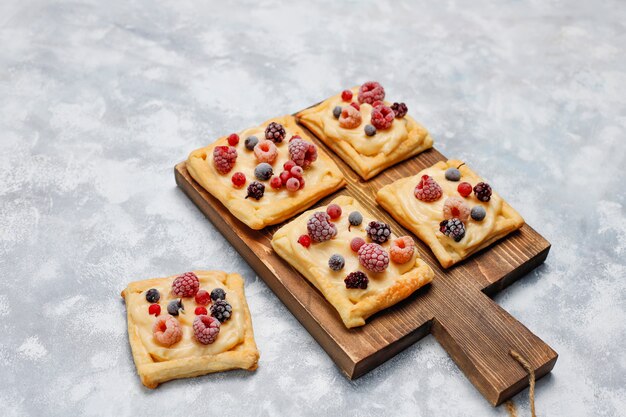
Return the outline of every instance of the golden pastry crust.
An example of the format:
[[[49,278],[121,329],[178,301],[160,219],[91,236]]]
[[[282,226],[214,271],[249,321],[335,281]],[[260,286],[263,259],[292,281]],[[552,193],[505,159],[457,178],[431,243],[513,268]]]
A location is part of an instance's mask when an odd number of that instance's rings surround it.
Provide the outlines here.
[[[466,235],[459,243],[439,232],[439,223],[444,219],[442,208],[447,197],[458,196],[457,187],[463,180],[473,185],[483,180],[461,161],[457,160],[441,161],[413,176],[398,180],[380,189],[376,196],[376,201],[400,223],[415,234],[429,246],[443,267],[448,268],[520,228],[524,223],[523,218],[494,191],[490,201],[485,203],[478,200],[473,193],[463,201],[470,207],[481,205],[487,210],[487,216],[480,222],[469,219],[465,223]],[[423,175],[430,175],[442,186],[443,196],[439,200],[429,203],[418,200],[414,195],[413,191]],[[450,167],[459,168],[462,177],[459,183],[445,180],[445,171]]]
[[[374,218],[363,209],[352,197],[341,196],[330,202],[340,205],[343,211],[342,216],[334,222],[338,229],[338,235],[329,241],[320,243],[312,243],[308,249],[297,243],[298,236],[306,233],[306,221],[315,212],[325,210],[326,206],[307,211],[277,231],[272,238],[272,246],[276,253],[304,275],[337,310],[345,326],[350,328],[364,325],[368,317],[404,299],[421,287],[432,281],[434,274],[432,270],[419,256],[417,248],[411,260],[405,264],[399,265],[391,261],[386,271],[382,273],[373,273],[360,266],[357,255],[350,248],[350,240],[357,236],[366,237],[365,225]],[[368,289],[346,289],[344,279],[347,274],[357,270],[365,272],[369,279]],[[328,267],[328,257],[334,253],[341,253],[347,262],[341,271],[335,272]],[[365,219],[360,226],[353,226],[348,231],[348,214],[356,210],[360,211]],[[395,235],[390,240],[382,245],[387,250]]]
[[[337,120],[332,115],[332,111],[335,106],[344,106],[348,104],[341,99],[341,94],[337,94],[310,108],[304,110],[296,114],[297,120],[311,131],[337,154],[363,179],[368,180],[389,167],[433,147],[433,140],[428,131],[408,115],[401,119],[395,119],[390,129],[378,131],[374,137],[367,137],[364,133],[364,126],[370,122],[371,106],[365,103],[361,105],[362,121],[360,126],[354,129],[345,129],[340,127]],[[358,86],[352,89],[355,99],[358,94]],[[374,146],[375,141],[379,141],[378,146]],[[389,107],[392,103],[385,102]],[[390,145],[389,137],[393,138]]]
[[[128,334],[134,361],[142,383],[149,388],[155,388],[161,383],[174,379],[193,377],[211,373],[235,369],[256,370],[259,354],[254,338],[251,318],[244,292],[244,282],[240,274],[217,271],[193,271],[202,280],[202,276],[210,276],[222,283],[225,290],[236,295],[240,301],[240,305],[243,315],[243,337],[241,342],[224,352],[199,356],[193,356],[162,361],[155,360],[144,343],[139,333],[139,328],[132,314],[134,299],[133,294],[142,293],[151,288],[157,287],[166,283],[170,286],[175,276],[150,279],[130,283],[121,294],[127,305]],[[161,316],[168,313],[163,305]],[[186,314],[193,314],[192,310]]]
[[[252,229],[259,230],[267,226],[283,222],[309,207],[322,198],[345,186],[344,176],[331,158],[318,146],[318,159],[304,171],[305,187],[292,194],[283,187],[279,190],[272,189],[267,181],[263,182],[265,189],[264,196],[258,201],[251,198],[246,199],[247,187],[254,179],[254,168],[258,163],[253,152],[246,149],[243,142],[247,136],[254,135],[263,140],[266,126],[271,122],[281,123],[287,132],[285,140],[277,146],[279,155],[273,165],[275,176],[281,173],[283,163],[289,159],[287,147],[289,138],[297,134],[307,140],[302,128],[297,125],[293,116],[285,116],[268,120],[258,127],[247,129],[239,133],[240,142],[237,146],[238,157],[235,165],[231,172],[225,175],[220,174],[213,165],[213,149],[217,146],[228,145],[226,136],[219,139],[210,145],[191,152],[186,162],[188,171],[195,181],[216,198],[236,217]],[[247,182],[242,189],[234,188],[231,182],[232,174],[239,171],[244,172]]]

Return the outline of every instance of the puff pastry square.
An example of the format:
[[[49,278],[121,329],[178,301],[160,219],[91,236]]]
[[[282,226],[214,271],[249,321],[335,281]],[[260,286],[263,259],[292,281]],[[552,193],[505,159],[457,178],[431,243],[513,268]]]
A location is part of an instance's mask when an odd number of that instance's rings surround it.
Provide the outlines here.
[[[465,223],[465,236],[458,242],[439,231],[440,222],[444,220],[443,205],[448,197],[456,196],[461,198],[456,188],[462,182],[467,182],[474,186],[483,180],[460,160],[450,160],[445,162],[441,161],[414,176],[400,179],[380,189],[376,196],[377,202],[400,223],[415,234],[429,246],[443,267],[447,268],[477,252],[519,228],[524,224],[523,218],[505,201],[494,191],[489,202],[478,201],[474,193],[463,199],[469,208],[480,205],[486,209],[486,216],[481,222],[469,218]],[[433,202],[424,202],[415,197],[414,190],[423,175],[429,175],[441,186],[443,193],[441,198]],[[458,167],[461,174],[461,181],[450,181],[445,178],[445,170]]]
[[[159,290],[161,310],[159,317],[167,314],[167,306],[169,302],[178,298],[171,294],[171,285],[176,276],[132,282],[121,294],[125,301],[127,309],[128,335],[135,364],[142,383],[149,388],[156,388],[160,383],[174,379],[192,377],[222,371],[237,369],[253,370],[257,368],[259,353],[255,343],[251,319],[244,293],[244,282],[241,275],[219,271],[193,271],[199,278],[200,288],[209,291],[218,287],[226,290],[226,299],[231,305],[233,310],[231,319],[221,324],[219,336],[214,343],[207,345],[200,344],[194,337],[192,326],[196,304],[193,297],[181,299],[185,309],[177,318],[184,334],[181,340],[169,347],[162,346],[153,338],[152,327],[157,318],[148,314],[149,304],[146,300],[145,294],[148,289],[155,288]]]
[[[308,249],[297,242],[299,236],[307,233],[307,222],[313,213],[326,210],[326,206],[307,211],[274,233],[272,244],[274,251],[307,278],[337,310],[345,326],[351,328],[364,325],[368,317],[404,299],[421,287],[432,281],[434,274],[432,270],[419,256],[417,247],[410,261],[404,264],[397,264],[392,261],[384,272],[376,273],[368,271],[359,264],[358,255],[350,250],[350,241],[357,236],[366,237],[365,227],[374,218],[352,197],[341,196],[330,202],[340,205],[343,212],[340,218],[334,221],[338,231],[337,235],[329,241],[311,244]],[[367,289],[347,289],[343,279],[352,271],[362,271],[368,276],[369,282]],[[330,269],[328,265],[329,257],[336,253],[341,254],[345,260],[345,268],[336,272]],[[362,225],[349,227],[348,216],[352,211],[359,211],[363,216]],[[387,250],[396,235],[392,235],[388,241],[381,245]]]
[[[273,165],[274,175],[279,175],[283,169],[283,163],[289,160],[288,141],[294,135],[299,135],[305,140],[312,142],[292,116],[285,116],[268,120],[262,125],[239,132],[240,142],[236,147],[238,155],[234,168],[227,174],[223,175],[216,170],[213,161],[213,151],[215,147],[228,145],[227,137],[222,137],[210,145],[191,152],[186,162],[186,166],[191,176],[206,190],[215,197],[236,217],[252,229],[258,230],[267,226],[283,222],[309,207],[320,199],[345,186],[344,176],[331,158],[319,147],[317,160],[304,170],[305,187],[295,192],[288,192],[284,186],[278,190],[273,189],[266,180],[262,182],[265,186],[265,192],[261,199],[246,198],[248,185],[255,180],[254,169],[259,163],[253,151],[247,150],[244,145],[245,138],[255,136],[260,140],[265,139],[265,129],[269,123],[276,122],[282,125],[286,132],[285,140],[277,144],[278,156]],[[243,172],[248,180],[243,188],[236,189],[230,179],[235,172]]]
[[[361,177],[366,180],[371,178],[389,167],[424,151],[432,147],[433,141],[427,130],[408,115],[400,119],[396,118],[389,129],[380,130],[372,137],[367,136],[364,131],[365,124],[370,124],[372,108],[370,104],[364,103],[360,105],[362,120],[361,125],[353,129],[342,128],[332,112],[335,106],[345,106],[349,104],[341,99],[341,94],[337,94],[310,108],[304,110],[296,114],[297,121],[305,126],[338,155]],[[351,89],[355,101],[358,94],[359,86]],[[391,106],[391,103],[384,101],[385,105]]]

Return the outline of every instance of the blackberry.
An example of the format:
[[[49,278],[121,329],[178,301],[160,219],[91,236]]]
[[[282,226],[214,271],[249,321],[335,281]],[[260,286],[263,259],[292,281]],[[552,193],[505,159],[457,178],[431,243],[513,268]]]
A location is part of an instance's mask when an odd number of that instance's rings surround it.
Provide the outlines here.
[[[264,185],[257,181],[253,181],[248,187],[247,190],[247,194],[245,198],[251,197],[257,200],[258,200],[263,197],[265,189]]]
[[[342,111],[342,107],[340,106],[335,106],[333,110],[333,115],[337,120],[340,116]]]
[[[345,261],[344,257],[338,254],[334,254],[329,258],[328,262],[329,268],[334,271],[338,271],[342,269],[345,265]]]
[[[448,168],[445,172],[445,177],[447,180],[456,182],[460,180],[461,176],[461,175],[460,171],[456,168]]]
[[[211,316],[215,317],[218,320],[222,323],[226,322],[231,318],[232,312],[232,307],[227,301],[223,300],[216,300],[211,307]]]
[[[492,190],[489,184],[488,184],[484,182],[479,182],[473,189],[475,194],[478,200],[485,202],[488,202],[490,199],[492,194]]]
[[[253,150],[256,145],[259,141],[257,137],[255,136],[250,136],[246,138],[244,144],[247,150]]]
[[[160,299],[160,294],[158,290],[154,288],[152,288],[147,291],[145,296],[147,301],[150,303],[157,303]]]
[[[366,231],[371,240],[381,244],[387,241],[391,233],[390,226],[384,222],[378,221],[371,221],[366,228]]]
[[[465,227],[463,223],[460,219],[456,218],[452,218],[447,220],[443,220],[440,224],[440,230],[443,234],[452,238],[458,243],[465,235]]]
[[[395,118],[402,118],[407,114],[408,110],[408,109],[405,103],[400,103],[394,102],[391,107],[391,108],[394,112],[395,116]]]
[[[266,162],[262,162],[256,166],[254,173],[257,179],[264,181],[266,181],[270,179],[273,174],[273,170],[271,165],[270,164]]]
[[[471,210],[471,217],[472,219],[477,221],[481,221],[485,218],[486,214],[486,211],[484,207],[480,206],[474,206]]]
[[[366,135],[369,136],[374,136],[376,133],[376,128],[373,126],[369,124],[367,124],[364,129]]]
[[[221,288],[214,288],[216,289],[212,290],[210,296],[211,298],[214,302],[218,300],[225,300],[226,296],[226,295],[225,291]]]
[[[369,281],[367,277],[363,272],[359,271],[349,273],[344,280],[347,289],[366,289]]]
[[[176,299],[178,300],[173,300],[168,304],[167,309],[168,313],[173,316],[178,316],[180,310],[184,311],[184,306],[182,302],[182,299]]]
[[[265,131],[265,138],[275,143],[279,143],[283,141],[285,137],[286,133],[284,127],[280,124],[275,122],[271,122],[267,127]]]

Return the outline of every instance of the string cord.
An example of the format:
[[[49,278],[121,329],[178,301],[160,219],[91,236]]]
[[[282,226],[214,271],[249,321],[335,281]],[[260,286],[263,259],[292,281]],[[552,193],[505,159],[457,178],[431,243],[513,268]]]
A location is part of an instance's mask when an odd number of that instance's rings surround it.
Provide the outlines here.
[[[529,362],[524,358],[521,354],[514,350],[510,350],[509,355],[519,363],[526,371],[529,375],[529,398],[531,414],[532,417],[536,417],[535,406],[535,374],[533,369]],[[508,400],[505,404],[508,411],[511,417],[517,417],[517,413],[515,405],[512,400]]]

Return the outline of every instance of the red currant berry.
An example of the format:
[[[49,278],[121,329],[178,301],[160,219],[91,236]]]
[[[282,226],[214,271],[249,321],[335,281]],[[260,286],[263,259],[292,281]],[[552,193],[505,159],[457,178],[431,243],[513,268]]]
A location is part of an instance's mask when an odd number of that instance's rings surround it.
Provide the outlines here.
[[[232,134],[228,136],[228,142],[230,146],[236,146],[239,142],[239,136],[235,133]]]
[[[360,111],[360,105],[358,103],[354,102],[353,102],[349,104],[351,105],[351,106],[355,108],[355,109]]]
[[[290,169],[291,176],[296,178],[301,179],[303,175],[303,171],[302,167],[298,166],[295,166]]]
[[[161,306],[158,304],[151,304],[149,307],[149,314],[152,315],[158,316],[160,314],[161,310]]]
[[[299,189],[303,189],[305,185],[305,181],[304,178],[300,178],[299,180],[300,184]]]
[[[296,166],[296,163],[292,160],[287,160],[283,165],[284,170],[289,171],[295,166]]]
[[[353,95],[352,91],[348,90],[344,90],[341,95],[343,101],[350,102],[352,99]]]
[[[291,179],[291,173],[288,171],[283,171],[279,176],[280,180],[284,186],[287,182],[290,177]]]
[[[208,305],[210,301],[210,294],[208,291],[200,289],[198,292],[195,296],[195,300],[197,304],[202,305]]]
[[[462,182],[458,185],[457,189],[460,195],[464,197],[468,197],[472,192],[472,185],[467,182]]]
[[[336,204],[330,204],[327,208],[327,213],[330,217],[330,218],[334,220],[339,218],[342,214],[342,210],[340,206]]]
[[[202,306],[197,306],[195,310],[195,315],[207,315],[207,310],[206,308]]]
[[[241,172],[237,172],[232,176],[231,180],[233,184],[236,188],[240,188],[243,187],[246,182],[246,177],[244,176],[246,175]]]
[[[280,177],[278,176],[273,176],[270,181],[270,186],[275,189],[280,189],[282,186],[282,181]]]
[[[300,243],[303,247],[308,248],[311,244],[311,240],[310,236],[306,235],[301,235],[298,239],[298,243]]]

